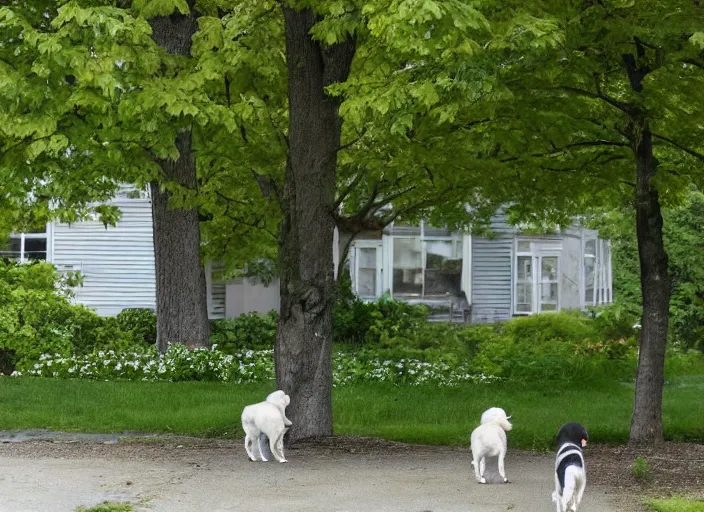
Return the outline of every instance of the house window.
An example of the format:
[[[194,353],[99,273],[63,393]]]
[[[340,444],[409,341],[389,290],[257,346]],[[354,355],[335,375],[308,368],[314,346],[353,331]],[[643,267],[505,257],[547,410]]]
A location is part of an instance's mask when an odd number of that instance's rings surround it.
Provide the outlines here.
[[[47,236],[46,232],[39,232],[35,233],[11,233],[7,250],[0,251],[0,256],[11,258],[23,263],[29,261],[44,261],[47,257]]]
[[[560,310],[560,296],[559,275],[560,256],[555,250],[554,243],[549,242],[545,243],[519,240],[516,243],[514,310],[515,314],[530,314]]]
[[[355,294],[362,299],[373,299],[381,296],[381,288],[382,266],[381,260],[382,250],[381,241],[360,241],[355,243],[351,260],[352,266],[351,272]]]
[[[583,268],[584,282],[584,306],[596,306],[612,302],[612,276],[610,246],[608,241],[596,238],[584,240]]]
[[[358,248],[357,286],[357,292],[359,296],[366,297],[373,297],[377,295],[377,249],[370,247]]]
[[[443,237],[436,236],[428,237],[393,237],[393,264],[392,289],[394,297],[407,299],[414,298],[431,299],[459,295],[461,291],[462,265],[462,240],[451,236]]]
[[[423,250],[421,238],[393,238],[393,296],[420,297],[423,295]]]

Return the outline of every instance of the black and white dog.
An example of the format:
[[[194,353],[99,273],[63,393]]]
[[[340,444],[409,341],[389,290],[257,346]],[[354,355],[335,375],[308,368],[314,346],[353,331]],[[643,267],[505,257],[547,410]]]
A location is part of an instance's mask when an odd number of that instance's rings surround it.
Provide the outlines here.
[[[578,423],[565,423],[557,432],[557,443],[558,447],[555,464],[555,490],[552,495],[552,501],[557,505],[557,512],[576,512],[582,498],[586,485],[586,476],[583,449],[587,444],[588,434],[584,426]]]

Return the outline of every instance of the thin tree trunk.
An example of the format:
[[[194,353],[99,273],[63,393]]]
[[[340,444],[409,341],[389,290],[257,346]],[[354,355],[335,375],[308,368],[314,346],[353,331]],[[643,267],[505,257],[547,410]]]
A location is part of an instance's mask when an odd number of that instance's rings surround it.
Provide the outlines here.
[[[151,182],[151,188],[155,262],[157,306],[157,348],[164,353],[169,343],[181,343],[190,346],[210,346],[205,273],[200,254],[201,244],[199,216],[197,210],[169,209],[170,192],[162,191],[158,182]],[[175,13],[170,16],[155,17],[149,20],[154,41],[171,54],[190,56],[191,40],[197,29],[197,22],[194,14],[186,15]],[[175,142],[179,152],[178,160],[157,160],[166,181],[177,183],[192,190],[197,190],[196,160],[192,149],[192,133],[189,127],[179,134]]]
[[[332,434],[332,310],[335,287],[333,272],[333,257],[334,205],[336,182],[336,162],[341,134],[341,120],[339,116],[339,102],[325,93],[324,87],[347,79],[356,44],[351,40],[323,49],[308,33],[317,20],[310,8],[300,11],[282,6],[285,21],[289,108],[289,150],[283,194],[280,200],[283,212],[283,220],[280,226],[279,257],[281,286],[280,311],[275,350],[277,385],[292,397],[287,413],[293,423],[286,442]]]
[[[653,154],[652,137],[647,121],[641,121],[632,139],[636,158],[636,225],[641,274],[641,286],[643,305],[634,407],[630,430],[630,444],[663,442],[662,411],[662,398],[664,382],[664,366],[669,320],[670,280],[668,273],[668,258],[663,241],[663,222],[658,193],[652,181],[656,174],[658,163]]]

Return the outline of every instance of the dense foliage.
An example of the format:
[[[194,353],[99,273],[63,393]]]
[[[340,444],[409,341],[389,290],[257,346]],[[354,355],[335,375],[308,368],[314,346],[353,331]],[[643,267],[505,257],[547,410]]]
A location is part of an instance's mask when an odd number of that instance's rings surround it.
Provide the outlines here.
[[[704,350],[704,254],[699,250],[701,243],[701,233],[704,228],[704,194],[692,190],[682,203],[665,208],[663,214],[665,221],[665,242],[669,256],[669,270],[672,281],[672,295],[670,307],[670,341],[686,349],[693,348]],[[614,275],[614,295],[620,308],[626,313],[639,315],[641,300],[638,255],[634,221],[628,211],[616,210],[599,219],[596,224],[603,236],[611,238]]]
[[[62,277],[57,274],[53,266],[45,263],[19,264],[0,259],[0,347],[4,367],[0,372],[5,374],[15,366],[25,367],[38,359],[42,353],[60,354],[65,356],[88,353],[96,349],[126,349],[136,345],[144,346],[151,342],[148,315],[140,314],[140,322],[130,322],[131,313],[125,312],[117,318],[100,317],[92,309],[72,303],[68,286],[75,283],[75,277]]]
[[[429,309],[423,306],[414,306],[385,297],[374,303],[363,302],[341,291],[335,309],[336,354],[334,361],[334,381],[336,385],[361,381],[383,381],[395,383],[452,385],[463,381],[492,379],[569,381],[607,378],[631,379],[635,365],[637,312],[621,304],[593,310],[589,315],[577,312],[531,316],[493,325],[471,325],[428,321]],[[214,351],[191,351],[176,345],[162,358],[154,352],[155,318],[151,310],[125,310],[114,318],[99,317],[90,309],[72,303],[68,286],[75,283],[57,274],[51,265],[40,263],[24,265],[2,261],[0,268],[1,308],[0,319],[0,373],[9,374],[16,369],[23,374],[77,378],[111,379],[259,381],[273,378],[272,354],[278,315],[273,311],[265,315],[251,313],[237,318],[212,321]]]

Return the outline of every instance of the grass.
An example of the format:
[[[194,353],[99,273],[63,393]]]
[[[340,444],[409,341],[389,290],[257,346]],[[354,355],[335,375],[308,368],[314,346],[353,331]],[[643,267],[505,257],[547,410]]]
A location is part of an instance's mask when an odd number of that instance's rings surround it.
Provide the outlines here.
[[[134,508],[132,504],[127,502],[105,502],[101,504],[90,508],[82,507],[77,508],[75,512],[134,512]]]
[[[647,459],[641,456],[637,456],[631,468],[631,473],[634,478],[641,480],[643,480],[650,476],[652,469],[651,465]]]
[[[704,512],[704,500],[693,500],[675,497],[675,498],[652,500],[648,502],[648,505],[653,512]]]
[[[466,385],[454,388],[421,387],[398,387],[377,384],[355,385],[334,390],[334,417],[336,434],[382,437],[391,440],[434,445],[465,445],[483,410],[491,406],[501,406],[513,415],[514,428],[509,437],[512,447],[541,450],[551,447],[553,435],[561,423],[570,420],[584,422],[595,443],[622,443],[627,441],[633,398],[633,386],[616,383],[605,383],[598,386],[580,386],[484,384]],[[96,432],[163,432],[210,437],[241,437],[240,414],[244,405],[262,400],[273,388],[273,383],[238,385],[204,382],[155,383],[149,382],[105,382],[27,378],[0,378],[0,430],[35,428],[69,431]],[[665,432],[668,439],[704,442],[704,403],[701,399],[704,388],[704,375],[671,379],[664,393],[664,416]]]

